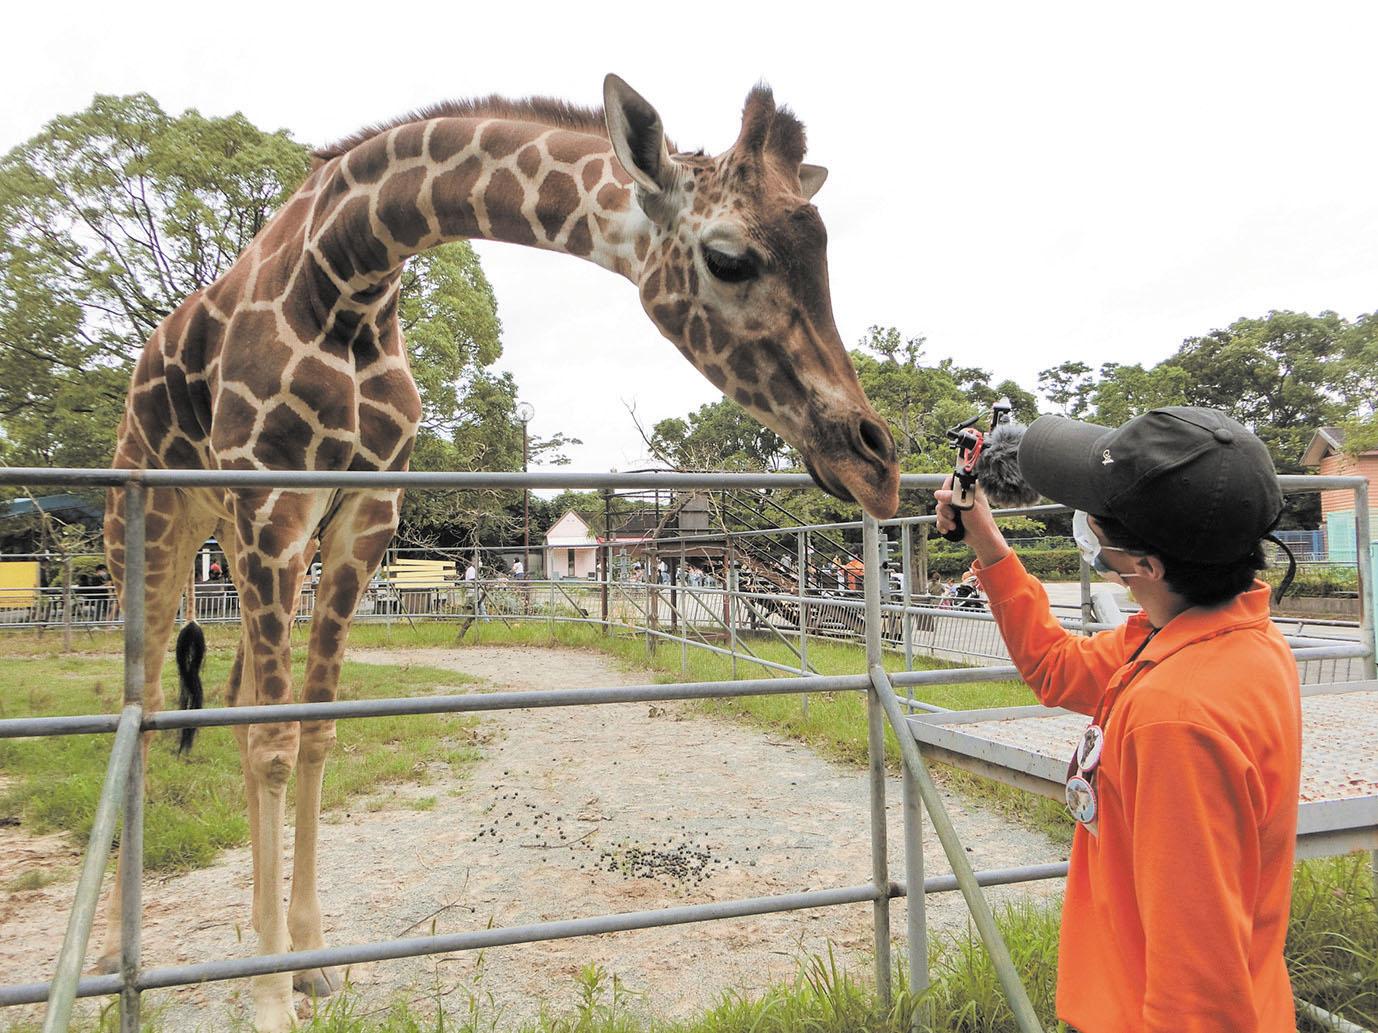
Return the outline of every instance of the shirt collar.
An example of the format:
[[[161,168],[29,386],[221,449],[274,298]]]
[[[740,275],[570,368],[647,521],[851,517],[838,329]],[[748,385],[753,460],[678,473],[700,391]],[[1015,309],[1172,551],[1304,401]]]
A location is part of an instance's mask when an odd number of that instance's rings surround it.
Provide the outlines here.
[[[1177,615],[1164,626],[1139,656],[1138,662],[1159,662],[1187,645],[1238,629],[1268,623],[1271,615],[1270,605],[1271,587],[1261,580],[1255,580],[1253,587],[1223,604],[1210,607],[1192,607]],[[1131,649],[1136,648],[1152,629],[1146,616],[1141,612],[1130,618],[1127,644]]]

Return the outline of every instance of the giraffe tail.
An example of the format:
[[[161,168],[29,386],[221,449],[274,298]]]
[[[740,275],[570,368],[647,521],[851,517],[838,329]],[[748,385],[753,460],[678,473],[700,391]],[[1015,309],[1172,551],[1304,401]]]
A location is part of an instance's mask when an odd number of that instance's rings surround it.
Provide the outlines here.
[[[200,672],[206,649],[204,634],[199,624],[193,620],[186,623],[177,637],[175,655],[179,678],[179,708],[184,709],[201,709],[205,700]],[[189,727],[181,729],[178,753],[182,754],[190,750],[197,730]]]

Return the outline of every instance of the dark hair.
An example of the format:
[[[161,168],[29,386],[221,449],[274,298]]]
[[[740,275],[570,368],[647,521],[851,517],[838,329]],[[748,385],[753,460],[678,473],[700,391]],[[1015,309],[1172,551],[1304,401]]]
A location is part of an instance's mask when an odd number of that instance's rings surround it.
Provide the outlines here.
[[[1165,580],[1170,588],[1194,606],[1214,606],[1228,601],[1251,588],[1257,572],[1268,566],[1261,543],[1256,543],[1242,559],[1221,563],[1207,563],[1187,561],[1173,557],[1138,537],[1121,522],[1112,517],[1096,515],[1095,519],[1109,544],[1137,555],[1153,555],[1158,557],[1165,569]]]

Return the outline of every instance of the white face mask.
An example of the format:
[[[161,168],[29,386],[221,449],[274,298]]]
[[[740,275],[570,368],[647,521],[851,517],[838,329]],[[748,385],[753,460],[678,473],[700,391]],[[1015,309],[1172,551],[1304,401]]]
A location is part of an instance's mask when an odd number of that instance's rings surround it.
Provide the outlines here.
[[[1121,548],[1103,545],[1090,527],[1088,514],[1083,511],[1075,511],[1073,519],[1073,536],[1080,554],[1087,564],[1103,578],[1113,583],[1124,585],[1124,579],[1141,576],[1136,573],[1123,573],[1116,571],[1107,564],[1101,554],[1105,551],[1129,552]]]

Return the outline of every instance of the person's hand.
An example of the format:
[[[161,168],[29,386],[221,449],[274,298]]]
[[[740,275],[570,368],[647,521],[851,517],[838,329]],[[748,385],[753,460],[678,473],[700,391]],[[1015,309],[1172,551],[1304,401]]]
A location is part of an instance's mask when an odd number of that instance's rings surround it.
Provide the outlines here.
[[[960,510],[965,534],[964,540],[976,555],[982,566],[990,566],[1009,553],[1009,548],[996,524],[983,490],[978,481],[975,493],[975,504],[970,510]],[[949,474],[942,489],[935,492],[937,525],[939,532],[944,533],[955,529],[957,509],[952,505],[952,478]]]

